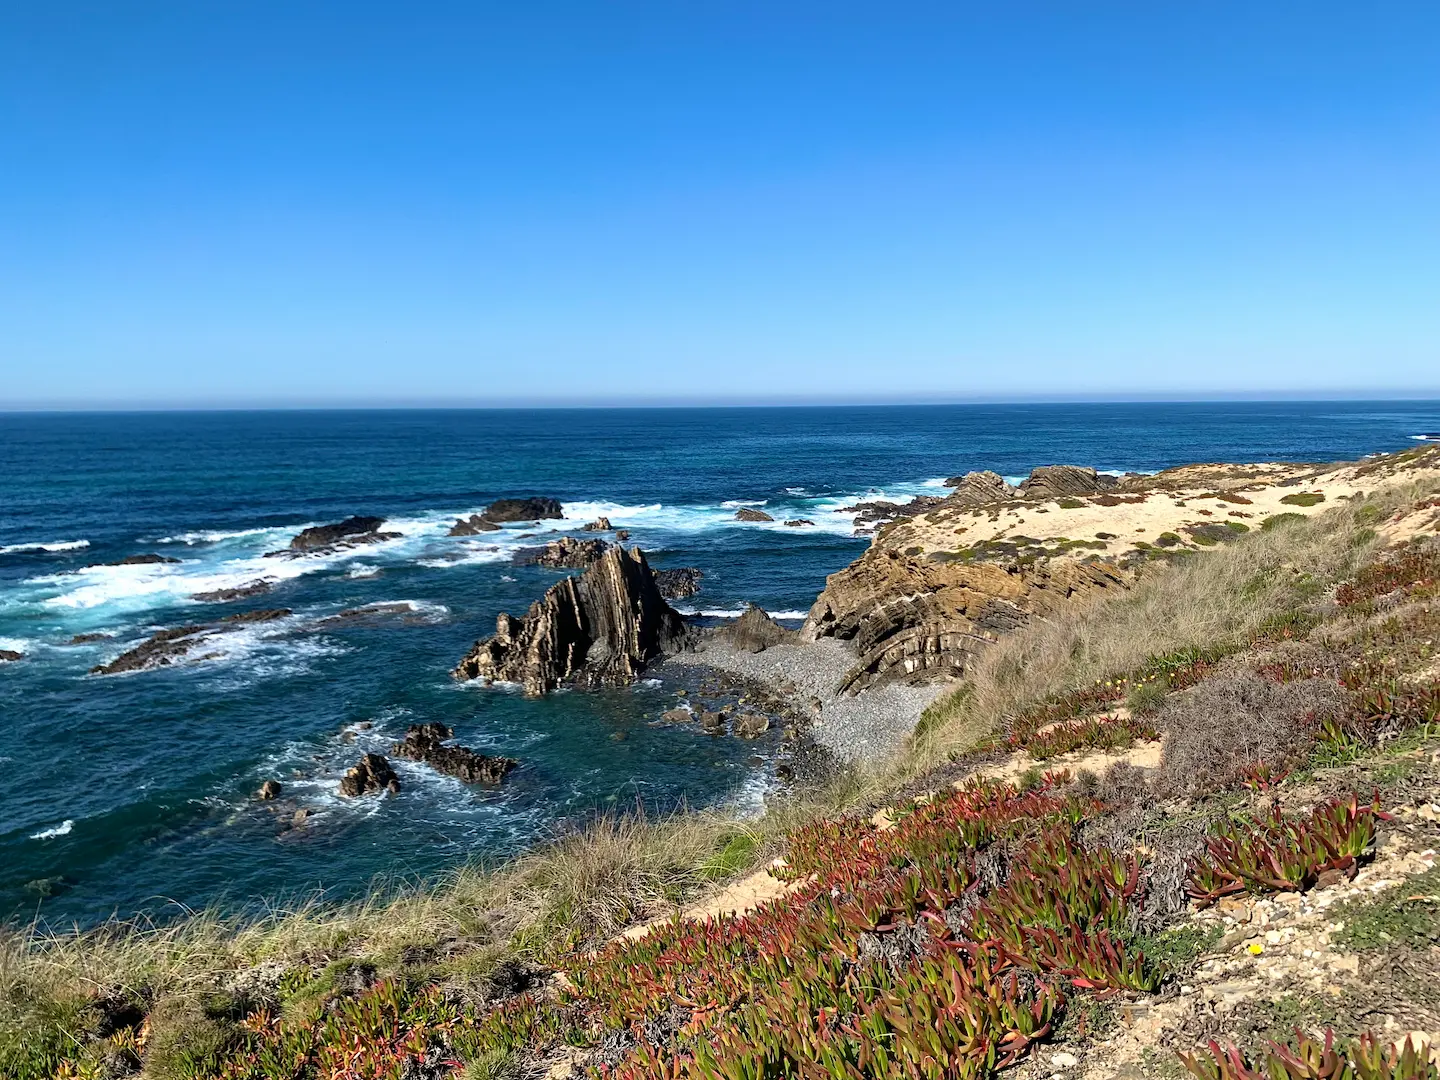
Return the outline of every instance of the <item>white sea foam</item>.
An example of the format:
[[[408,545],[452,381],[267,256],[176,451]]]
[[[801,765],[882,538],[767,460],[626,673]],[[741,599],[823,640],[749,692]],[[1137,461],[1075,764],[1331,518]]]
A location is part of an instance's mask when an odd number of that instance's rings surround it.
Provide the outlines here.
[[[299,530],[294,527],[255,528],[233,531],[210,531],[190,532],[150,539],[142,537],[136,540],[140,543],[168,544],[175,543],[190,545],[219,543],[230,540],[269,535],[290,536]]]
[[[375,576],[380,573],[380,569],[376,566],[365,564],[360,564],[350,568],[346,576],[353,579],[361,579]]]
[[[27,653],[31,646],[31,642],[26,639],[7,637],[0,637],[0,650],[22,653]]]
[[[1413,440],[1425,442],[1440,442],[1440,434],[1432,433],[1424,433],[1408,436]]]
[[[82,549],[88,547],[90,542],[85,539],[70,541],[36,542],[16,544],[0,547],[0,555],[45,552],[54,553]]]
[[[675,608],[682,615],[718,618],[738,618],[744,614],[747,608],[719,609],[699,609]],[[767,612],[773,619],[802,620],[808,616],[808,611],[792,610]]]
[[[48,840],[67,835],[71,832],[75,823],[73,819],[66,819],[60,825],[31,834],[29,838],[33,840]]]
[[[768,505],[768,500],[753,500],[733,499],[722,502],[720,506],[725,509],[735,510],[745,507],[759,507]]]

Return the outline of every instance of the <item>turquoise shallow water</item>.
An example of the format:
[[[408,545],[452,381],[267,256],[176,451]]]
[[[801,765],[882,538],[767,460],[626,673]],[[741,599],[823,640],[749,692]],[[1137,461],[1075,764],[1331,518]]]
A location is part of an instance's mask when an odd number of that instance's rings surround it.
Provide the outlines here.
[[[864,550],[840,508],[859,498],[934,493],[939,477],[983,467],[1017,478],[1036,465],[1075,461],[1113,470],[1152,470],[1196,460],[1333,460],[1413,445],[1412,435],[1440,430],[1440,404],[1327,402],[650,410],[335,412],[0,415],[0,647],[25,654],[0,668],[0,909],[9,916],[67,922],[304,893],[323,886],[338,898],[362,890],[375,876],[426,877],[467,858],[498,858],[597,808],[618,804],[759,806],[772,766],[754,745],[655,723],[674,688],[648,685],[601,694],[560,693],[541,701],[452,682],[447,671],[503,609],[519,613],[559,575],[509,563],[522,529],[467,539],[447,538],[448,523],[502,495],[552,495],[564,501],[568,530],[604,513],[647,551],[656,566],[699,566],[707,576],[689,610],[732,613],[749,600],[798,616],[832,573]],[[449,723],[462,743],[519,758],[521,766],[500,789],[469,787],[402,762],[399,798],[342,802],[331,793],[362,748],[383,748],[413,722]],[[251,608],[285,606],[293,617],[226,636],[213,661],[117,677],[88,677],[87,670],[155,630]],[[262,558],[304,526],[360,513],[382,515],[400,539],[338,555],[292,562]],[[264,576],[278,578],[272,593],[240,605],[200,605],[190,595]],[[408,604],[405,615],[350,625],[321,621],[344,608],[379,602]],[[818,522],[814,530],[740,524],[733,513],[741,504]],[[249,793],[270,775],[289,780],[282,809],[255,803]],[[103,563],[152,551],[181,561],[157,566],[101,567]],[[301,806],[313,812],[310,828],[284,834],[280,818]],[[94,645],[66,644],[82,632],[111,635]]]

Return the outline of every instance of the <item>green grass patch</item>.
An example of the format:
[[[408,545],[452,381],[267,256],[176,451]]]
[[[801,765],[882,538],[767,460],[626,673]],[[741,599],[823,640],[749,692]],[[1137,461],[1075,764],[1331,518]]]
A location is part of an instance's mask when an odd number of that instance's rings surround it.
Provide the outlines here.
[[[1282,526],[1286,527],[1306,520],[1305,516],[1291,511],[1269,516],[1260,522],[1260,528],[1262,532],[1267,532]]]
[[[1087,505],[1084,501],[1070,497],[1065,497],[1058,501],[1057,506],[1062,509],[1077,509],[1082,508]]]
[[[748,868],[753,864],[758,843],[755,836],[747,832],[738,832],[730,837],[712,859],[703,864],[700,871],[704,878],[711,881],[722,880]]]
[[[1283,496],[1279,502],[1288,505],[1310,507],[1325,501],[1325,495],[1320,492],[1299,492]]]
[[[1224,933],[1223,925],[1217,921],[1185,923],[1154,935],[1139,935],[1134,940],[1134,945],[1150,960],[1159,963],[1172,972],[1184,971],[1203,955],[1217,945]]]
[[[1349,901],[1331,909],[1330,918],[1343,922],[1343,929],[1331,936],[1333,942],[1353,951],[1365,951],[1399,946],[1424,947],[1440,940],[1440,866],[1369,898]]]

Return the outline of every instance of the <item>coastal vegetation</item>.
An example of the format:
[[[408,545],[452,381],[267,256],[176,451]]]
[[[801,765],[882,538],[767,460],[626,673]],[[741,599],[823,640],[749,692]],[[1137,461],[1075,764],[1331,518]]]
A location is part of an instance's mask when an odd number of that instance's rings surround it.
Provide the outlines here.
[[[0,1076],[22,1080],[56,1077],[265,1080],[602,1075],[628,1078],[983,1077],[1037,1058],[1044,1075],[1080,1066],[1215,1079],[1440,1076],[1407,1030],[1435,1030],[1434,859],[1440,807],[1440,539],[1380,530],[1432,502],[1436,484],[1418,480],[1261,523],[1188,558],[1147,562],[1129,588],[1049,610],[979,651],[960,686],[931,705],[898,758],[772,799],[763,817],[605,815],[500,868],[460,867],[438,886],[378,888],[361,904],[279,906],[259,917],[200,913],[159,925],[120,922],[73,934],[14,927],[0,942]],[[1326,995],[1328,1030],[1274,1031],[1261,1041],[1234,1005],[1272,991],[1284,963],[1302,1025],[1311,1023],[1301,991]],[[742,899],[706,919],[684,915],[726,883]],[[1382,1002],[1388,1029],[1351,1003],[1362,993]],[[1391,884],[1362,894],[1353,883],[1362,873]]]

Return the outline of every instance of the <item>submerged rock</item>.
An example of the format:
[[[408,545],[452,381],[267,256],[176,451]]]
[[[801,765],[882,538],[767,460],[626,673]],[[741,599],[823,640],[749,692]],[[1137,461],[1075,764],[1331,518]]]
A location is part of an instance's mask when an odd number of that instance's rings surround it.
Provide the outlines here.
[[[546,497],[517,499],[501,499],[489,505],[483,512],[482,517],[493,523],[506,522],[532,521],[563,518],[563,510],[559,500]]]
[[[443,745],[453,732],[444,724],[434,722],[409,726],[402,742],[393,743],[392,754],[427,764],[437,771],[457,778],[466,783],[499,783],[509,771],[517,765],[516,760],[506,757],[485,755],[462,746]]]
[[[192,594],[190,599],[200,602],[211,603],[225,603],[264,594],[272,590],[273,586],[268,580],[256,579],[240,586]]]
[[[170,665],[187,657],[192,648],[214,634],[216,628],[206,625],[191,625],[157,631],[149,638],[107,663],[93,666],[89,674],[108,675],[133,671],[148,670]]]
[[[578,539],[570,537],[564,537],[540,546],[520,549],[514,556],[512,562],[516,566],[535,565],[553,569],[583,569],[598,561],[610,547],[605,541],[596,539]]]
[[[781,627],[763,608],[751,603],[737,621],[719,629],[718,634],[738,649],[754,653],[759,653],[770,647],[791,642],[796,639],[798,633]]]
[[[473,514],[467,519],[458,519],[448,532],[448,536],[468,536],[477,535],[484,532],[499,531],[500,526],[486,519],[478,514]]]
[[[557,583],[520,619],[503,612],[497,619],[496,634],[477,643],[452,673],[456,678],[519,683],[528,695],[539,696],[568,681],[588,687],[626,685],[634,681],[650,661],[681,646],[688,636],[682,617],[667,605],[641,550],[612,547],[579,577],[569,577]]]
[[[366,753],[357,764],[349,769],[339,784],[338,792],[341,796],[354,797],[386,791],[397,794],[401,788],[399,778],[384,756],[376,753]]]
[[[69,645],[79,645],[88,644],[109,639],[112,635],[101,632],[75,634],[69,641]]]
[[[287,608],[277,608],[238,613],[223,617],[219,622],[227,624],[244,624],[273,621],[293,614],[292,610]]]
[[[694,568],[673,568],[654,571],[655,584],[662,596],[668,599],[684,599],[696,595],[700,590],[700,582],[704,575],[702,570]]]
[[[773,522],[774,518],[769,514],[759,510],[747,507],[743,507],[736,511],[735,517],[737,520],[749,522]]]
[[[128,556],[115,561],[97,564],[101,566],[114,567],[137,565],[164,564],[178,564],[181,560],[176,558],[163,556],[155,553],[149,553]]]

